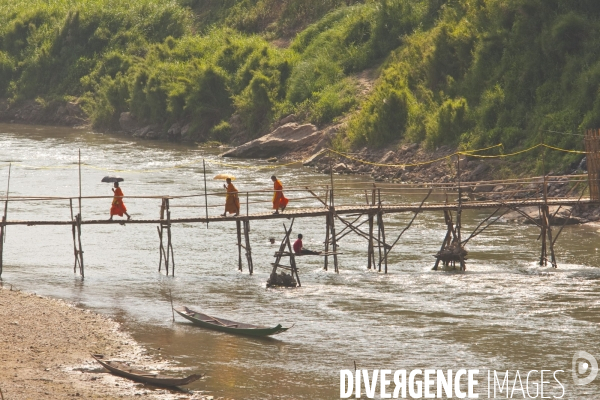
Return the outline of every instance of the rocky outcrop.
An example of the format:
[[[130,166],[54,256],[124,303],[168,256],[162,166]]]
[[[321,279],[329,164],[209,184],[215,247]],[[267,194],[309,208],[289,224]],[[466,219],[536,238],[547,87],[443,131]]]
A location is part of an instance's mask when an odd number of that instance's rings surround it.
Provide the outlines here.
[[[294,122],[290,122],[276,128],[275,130],[268,134],[223,153],[221,156],[226,157],[257,158],[269,158],[279,156],[287,152],[314,145],[320,141],[323,137],[324,133],[311,124],[306,124],[300,125]]]
[[[137,138],[150,139],[160,139],[165,137],[163,130],[159,125],[155,124],[147,125],[141,124],[135,116],[130,112],[122,112],[119,119],[119,123],[121,130],[128,133]],[[169,130],[167,136],[175,140],[179,139],[181,132],[181,128],[179,124],[174,124]]]
[[[141,126],[136,117],[130,112],[122,112],[119,119],[119,123],[121,130],[125,132],[132,133],[141,128]]]
[[[24,101],[14,105],[10,105],[6,100],[0,100],[0,121],[29,124],[43,124],[48,123],[69,126],[79,126],[88,124],[87,117],[78,102],[54,103],[49,105],[45,105],[33,100]]]

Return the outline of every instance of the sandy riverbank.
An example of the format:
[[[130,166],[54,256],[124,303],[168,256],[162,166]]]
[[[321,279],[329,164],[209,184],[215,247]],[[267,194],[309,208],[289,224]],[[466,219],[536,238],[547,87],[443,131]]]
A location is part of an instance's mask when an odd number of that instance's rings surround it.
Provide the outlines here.
[[[119,331],[119,325],[107,317],[74,307],[60,300],[51,299],[11,289],[5,283],[0,293],[0,387],[4,400],[31,399],[64,399],[68,398],[101,399],[143,398],[158,399],[210,399],[202,394],[175,393],[160,389],[155,389],[110,375],[90,357],[90,353],[101,353],[115,359],[130,360],[137,366],[157,370],[163,369],[180,376],[191,374],[191,371],[181,371],[165,362],[158,362],[146,356],[144,349],[123,332]]]

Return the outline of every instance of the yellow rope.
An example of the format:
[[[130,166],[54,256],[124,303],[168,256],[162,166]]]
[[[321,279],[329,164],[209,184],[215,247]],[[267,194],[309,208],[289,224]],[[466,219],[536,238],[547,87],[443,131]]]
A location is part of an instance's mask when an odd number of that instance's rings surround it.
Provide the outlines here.
[[[508,154],[490,155],[481,155],[476,153],[504,146],[500,143],[492,146],[480,149],[458,151],[449,155],[435,159],[416,163],[396,164],[386,164],[368,161],[354,157],[346,153],[340,152],[330,148],[325,150],[345,158],[364,164],[382,167],[391,167],[400,168],[413,167],[427,165],[440,161],[445,160],[457,155],[463,155],[478,158],[504,158],[514,156],[528,152],[540,147],[544,147],[552,150],[576,154],[588,154],[584,151],[569,150],[544,144],[538,144],[526,149]],[[199,163],[203,160],[201,159],[169,167],[152,169],[130,170],[132,169],[113,169],[98,167],[88,164],[82,164],[83,167],[98,170],[120,173],[151,173],[178,169],[183,168]],[[240,169],[275,169],[305,162],[305,160],[294,161],[285,164],[263,165],[256,166],[232,164],[211,159],[204,159],[205,163]],[[61,169],[76,168],[78,165],[60,166],[35,166],[18,163],[22,167],[37,169]],[[3,163],[2,166],[8,165],[10,163]]]
[[[549,145],[543,144],[544,147],[555,150],[569,153],[580,154],[587,154],[587,152],[586,151],[582,151],[570,150],[560,148],[551,146]]]
[[[498,147],[504,147],[501,143],[496,145],[481,149],[470,150],[466,150],[458,152],[439,158],[432,160],[417,163],[407,164],[386,164],[371,162],[353,157],[348,155],[344,153],[339,152],[332,149],[328,149],[328,150],[341,156],[352,160],[366,164],[377,166],[386,167],[393,167],[404,168],[409,167],[426,165],[450,158],[457,155],[467,155],[471,156],[473,153],[482,151],[487,150]]]

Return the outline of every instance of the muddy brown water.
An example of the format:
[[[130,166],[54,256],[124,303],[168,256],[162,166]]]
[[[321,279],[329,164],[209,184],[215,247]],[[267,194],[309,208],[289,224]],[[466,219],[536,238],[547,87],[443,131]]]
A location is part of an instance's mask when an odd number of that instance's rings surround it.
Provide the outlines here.
[[[442,214],[421,214],[389,256],[389,275],[366,270],[366,240],[350,234],[340,242],[340,274],[322,270],[322,257],[304,257],[298,262],[303,286],[294,290],[272,290],[265,287],[274,253],[288,220],[252,221],[251,232],[255,273],[251,276],[237,270],[235,223],[175,225],[172,230],[177,274],[173,277],[158,273],[158,240],[155,225],[84,225],[82,240],[85,253],[85,280],[73,273],[73,251],[70,227],[9,227],[5,246],[3,280],[25,290],[60,298],[116,318],[139,341],[157,355],[174,359],[189,369],[207,373],[207,378],[188,387],[236,399],[334,399],[340,397],[340,369],[383,369],[480,369],[480,397],[487,397],[484,373],[488,370],[564,370],[560,377],[569,399],[594,398],[600,393],[600,377],[587,386],[575,386],[571,377],[571,360],[576,351],[585,350],[600,359],[599,332],[600,312],[599,225],[567,226],[557,243],[558,270],[536,266],[540,246],[537,228],[510,223],[498,223],[469,243],[468,272],[432,272],[433,258],[445,234]],[[218,150],[147,141],[74,129],[0,124],[0,195],[4,195],[9,161],[12,165],[10,195],[78,196],[78,149],[82,155],[82,195],[87,196],[111,195],[110,186],[99,182],[104,175],[117,174],[126,179],[122,186],[125,195],[203,194],[202,158],[207,158],[208,192],[219,191],[223,182],[210,179],[218,173],[234,173],[239,190],[271,189],[270,175],[276,173],[286,185],[328,185],[329,177],[297,165],[255,169],[272,164],[254,160],[229,160],[227,165],[214,164]],[[295,325],[290,331],[270,339],[256,339],[203,330],[177,317],[173,324],[168,292],[172,292],[175,305],[182,304],[228,319],[267,325]],[[9,203],[8,219],[69,219],[68,201],[49,202]],[[325,230],[324,217],[295,220],[294,234],[303,233],[306,248],[321,249]],[[160,204],[157,200],[125,199],[133,218],[157,218]],[[83,200],[83,219],[108,218],[110,199]],[[202,196],[171,202],[193,208],[172,207],[172,218],[204,214]],[[386,215],[386,235],[394,239],[412,215]],[[465,212],[463,232],[473,230],[486,212]],[[367,177],[334,176],[338,187],[370,182]],[[336,201],[344,203],[364,201],[359,190],[337,194]],[[316,204],[299,193],[290,193],[290,208]],[[268,210],[268,203],[253,204],[251,211]],[[222,198],[210,197],[210,205],[221,205]],[[210,209],[211,214],[222,212],[220,206]],[[560,389],[549,394],[559,396]]]

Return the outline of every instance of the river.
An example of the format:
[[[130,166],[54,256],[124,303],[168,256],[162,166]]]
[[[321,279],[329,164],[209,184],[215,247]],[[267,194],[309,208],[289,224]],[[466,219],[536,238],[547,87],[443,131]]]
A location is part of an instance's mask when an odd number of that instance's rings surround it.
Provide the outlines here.
[[[345,236],[340,243],[340,274],[322,270],[322,257],[304,257],[298,260],[302,287],[290,290],[264,288],[286,219],[251,222],[254,275],[238,271],[235,223],[230,222],[174,225],[172,230],[176,269],[174,278],[158,272],[158,239],[155,225],[83,225],[82,240],[85,258],[85,280],[73,272],[73,246],[69,226],[9,226],[7,232],[2,279],[6,283],[34,293],[63,299],[114,318],[151,352],[208,375],[188,387],[235,399],[335,399],[340,397],[340,369],[370,369],[480,369],[480,397],[487,396],[486,370],[511,371],[511,388],[514,371],[563,370],[559,376],[569,399],[598,398],[600,378],[585,387],[572,384],[571,359],[578,350],[599,356],[600,284],[598,225],[567,226],[556,244],[559,269],[541,268],[535,263],[539,255],[538,228],[511,223],[497,223],[469,243],[468,269],[465,273],[432,271],[433,262],[445,233],[443,214],[427,213],[420,215],[390,254],[388,275],[366,270],[366,241],[355,235]],[[234,173],[239,191],[273,188],[269,178],[274,172],[286,186],[327,185],[330,177],[298,165],[278,166],[255,160],[227,160],[228,165],[218,164],[218,150],[95,133],[88,130],[0,124],[0,195],[4,196],[9,166],[11,162],[10,194],[28,196],[78,196],[78,155],[81,150],[82,196],[111,196],[110,184],[100,182],[104,175],[117,174],[126,179],[122,186],[125,196],[199,195],[171,201],[172,218],[205,214],[202,158],[206,159],[209,193],[222,189],[222,182],[210,178],[219,173]],[[266,325],[294,325],[292,329],[271,339],[255,339],[202,330],[177,317],[173,324],[168,293],[176,304],[184,304],[222,318]],[[10,202],[8,219],[70,219],[69,201]],[[306,248],[321,249],[325,234],[324,217],[295,220],[293,236],[302,232]],[[160,199],[124,199],[133,219],[158,218]],[[83,219],[108,218],[110,199],[83,200]],[[395,238],[413,215],[385,215],[387,237]],[[486,212],[471,211],[464,214],[463,231],[473,230]],[[333,176],[338,187],[370,182],[366,176]],[[316,204],[299,193],[289,192],[290,208]],[[335,202],[358,202],[362,192],[338,194]],[[555,384],[543,395],[559,397],[562,390]],[[253,212],[268,211],[269,203],[251,205]],[[224,198],[211,196],[208,204],[218,206]],[[211,207],[212,216],[222,211],[221,207]],[[520,390],[513,398],[522,398]]]

